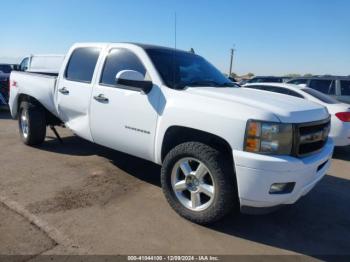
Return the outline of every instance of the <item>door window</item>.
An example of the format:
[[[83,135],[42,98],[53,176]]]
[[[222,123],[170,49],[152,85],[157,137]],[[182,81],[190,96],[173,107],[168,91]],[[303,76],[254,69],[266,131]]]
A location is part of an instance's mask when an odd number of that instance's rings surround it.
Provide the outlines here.
[[[350,96],[350,80],[342,80],[341,82],[340,80],[341,91],[341,95],[344,96]]]
[[[89,48],[79,48],[74,51],[71,56],[66,69],[65,73],[65,77],[67,80],[87,83],[91,83],[97,62],[101,49],[93,47]]]
[[[101,84],[111,86],[116,86],[116,76],[120,71],[125,70],[133,70],[141,73],[145,78],[146,74],[146,70],[144,66],[138,57],[132,52],[126,49],[120,48],[118,49],[113,49],[109,54],[106,59],[104,67],[102,73],[100,81]]]

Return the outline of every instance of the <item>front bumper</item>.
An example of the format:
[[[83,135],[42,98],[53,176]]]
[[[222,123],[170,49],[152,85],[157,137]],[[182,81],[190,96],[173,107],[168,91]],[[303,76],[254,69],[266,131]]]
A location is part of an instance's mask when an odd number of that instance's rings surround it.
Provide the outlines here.
[[[297,158],[290,156],[271,156],[239,151],[233,151],[240,203],[242,210],[252,208],[268,208],[288,204],[293,204],[301,197],[305,195],[321,180],[330,167],[334,146],[333,142],[330,138],[323,149],[319,152],[313,155],[301,158]],[[295,185],[293,191],[285,194],[269,194],[271,185],[275,183],[289,183],[294,181]]]

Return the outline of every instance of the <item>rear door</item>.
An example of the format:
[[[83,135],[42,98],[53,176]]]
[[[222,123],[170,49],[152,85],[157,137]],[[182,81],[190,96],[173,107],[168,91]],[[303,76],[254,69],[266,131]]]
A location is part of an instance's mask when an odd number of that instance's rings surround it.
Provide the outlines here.
[[[87,46],[83,47],[77,47],[72,51],[65,69],[61,74],[62,79],[58,81],[57,103],[59,115],[66,125],[78,135],[88,140],[92,140],[89,124],[89,113],[88,115],[93,84],[93,80],[95,76],[95,70],[102,47],[96,46]]]
[[[339,98],[337,99],[343,102],[348,103],[350,104],[350,80],[340,80],[340,96],[336,97]]]

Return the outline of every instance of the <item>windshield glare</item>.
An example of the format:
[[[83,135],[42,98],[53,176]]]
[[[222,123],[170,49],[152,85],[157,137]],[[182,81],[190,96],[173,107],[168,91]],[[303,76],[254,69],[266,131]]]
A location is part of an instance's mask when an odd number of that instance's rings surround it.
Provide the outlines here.
[[[182,89],[186,87],[206,86],[221,87],[238,87],[234,83],[227,78],[217,69],[203,58],[200,56],[182,51],[173,50],[171,49],[152,48],[146,50],[154,65],[158,71],[166,85],[171,88],[178,89]]]

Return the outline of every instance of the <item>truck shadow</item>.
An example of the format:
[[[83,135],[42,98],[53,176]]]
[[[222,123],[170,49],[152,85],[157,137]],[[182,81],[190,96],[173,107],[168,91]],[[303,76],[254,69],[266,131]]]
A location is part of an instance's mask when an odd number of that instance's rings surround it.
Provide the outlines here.
[[[12,119],[11,115],[8,109],[2,108],[0,106],[0,120],[3,119],[3,120]]]
[[[306,255],[324,259],[326,255],[331,255],[350,254],[350,210],[349,206],[350,196],[350,181],[345,179],[340,178],[327,175],[308,195],[301,199],[296,204],[285,207],[273,213],[267,215],[255,216],[244,215],[236,216],[232,214],[219,223],[210,227],[212,229],[236,237],[238,237],[259,243],[295,252]]]
[[[44,150],[61,154],[80,156],[86,156],[97,155],[109,160],[111,163],[127,173],[139,179],[156,186],[160,186],[160,166],[153,163],[130,155],[107,148],[90,142],[75,136],[63,137],[63,145],[55,138],[49,136],[43,145],[39,147],[40,150]]]
[[[255,216],[231,214],[223,220],[207,228],[230,236],[236,237],[266,245],[324,259],[324,255],[341,254],[350,254],[350,180],[327,175],[314,189],[311,194],[307,195],[294,205],[285,207],[273,213],[266,215]],[[153,185],[160,186],[160,167],[150,162],[96,145],[74,136],[63,138],[64,144],[60,144],[56,139],[46,141],[40,149],[59,153],[83,156],[92,155],[98,155],[107,159],[117,167],[132,176]]]
[[[350,161],[350,146],[346,146],[348,147],[335,147],[333,157],[335,159],[341,160]]]

